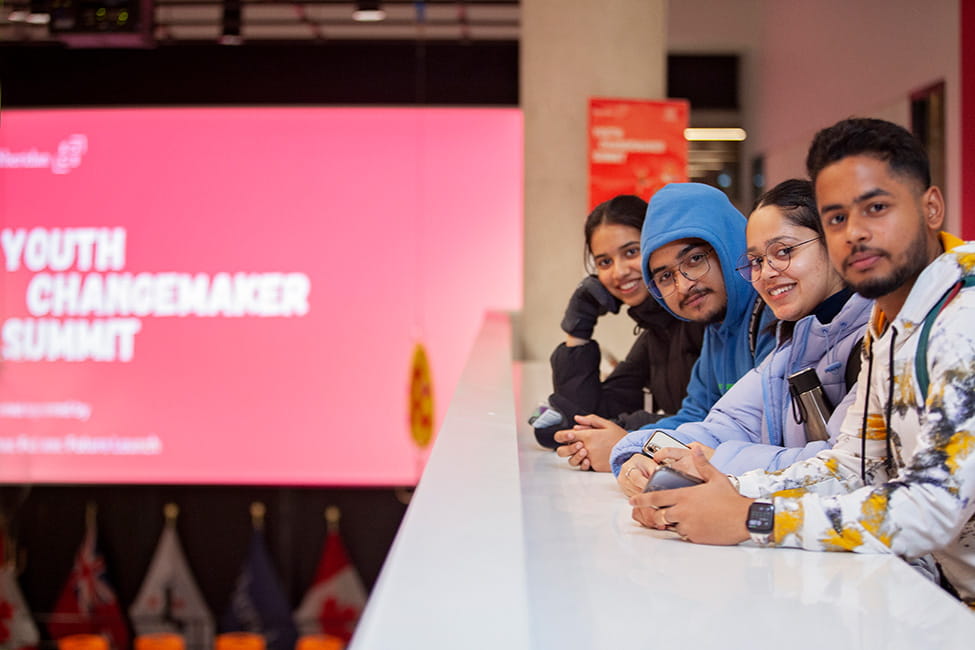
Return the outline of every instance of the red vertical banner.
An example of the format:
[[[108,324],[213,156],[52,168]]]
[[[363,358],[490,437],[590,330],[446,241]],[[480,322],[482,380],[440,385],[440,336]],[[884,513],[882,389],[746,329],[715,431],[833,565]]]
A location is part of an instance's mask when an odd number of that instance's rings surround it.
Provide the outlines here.
[[[975,3],[969,2],[959,2],[960,21],[961,61],[961,117],[960,121],[961,153],[961,164],[960,187],[971,188],[975,180]],[[975,194],[969,190],[961,192],[961,237],[966,240],[975,239]]]
[[[589,113],[589,159],[590,179],[589,208],[620,194],[635,194],[646,200],[667,183],[687,181],[687,143],[683,131],[688,125],[689,103],[683,100],[661,100],[657,101],[599,98],[590,98]]]

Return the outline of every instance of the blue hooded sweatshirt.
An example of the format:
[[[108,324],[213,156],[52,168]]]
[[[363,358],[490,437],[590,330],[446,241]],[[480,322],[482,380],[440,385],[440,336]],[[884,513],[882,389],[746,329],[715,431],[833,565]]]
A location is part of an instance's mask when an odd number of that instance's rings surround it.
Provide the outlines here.
[[[710,324],[706,329],[701,354],[693,368],[686,396],[678,413],[650,425],[646,429],[673,429],[683,423],[704,421],[714,403],[740,378],[760,363],[775,346],[774,317],[770,309],[762,304],[752,285],[742,279],[735,270],[737,261],[747,248],[745,233],[746,219],[731,203],[722,191],[710,186],[696,183],[671,183],[659,190],[650,200],[641,236],[642,266],[645,284],[650,284],[649,257],[656,249],[678,239],[695,238],[703,240],[715,250],[708,262],[713,265],[716,257],[720,265],[727,296],[726,314],[722,321]],[[749,340],[753,311],[757,304],[761,309],[753,354]],[[614,461],[619,456],[613,449],[613,474],[619,474],[620,465]],[[669,309],[664,300],[658,299],[659,303],[677,318],[685,320]]]

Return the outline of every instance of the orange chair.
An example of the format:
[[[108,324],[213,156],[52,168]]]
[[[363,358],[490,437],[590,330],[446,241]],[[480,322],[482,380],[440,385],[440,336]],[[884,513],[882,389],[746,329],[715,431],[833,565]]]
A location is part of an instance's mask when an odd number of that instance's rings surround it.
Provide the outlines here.
[[[214,650],[265,650],[265,640],[263,636],[255,633],[241,632],[229,632],[216,635],[215,640]]]
[[[345,645],[341,638],[333,635],[323,634],[310,634],[299,637],[294,650],[344,650]]]
[[[134,646],[134,650],[185,650],[185,643],[184,639],[181,635],[172,633],[154,633],[150,634],[144,634],[136,636]]]
[[[105,636],[96,634],[75,634],[62,637],[57,640],[58,650],[110,650],[109,642]]]

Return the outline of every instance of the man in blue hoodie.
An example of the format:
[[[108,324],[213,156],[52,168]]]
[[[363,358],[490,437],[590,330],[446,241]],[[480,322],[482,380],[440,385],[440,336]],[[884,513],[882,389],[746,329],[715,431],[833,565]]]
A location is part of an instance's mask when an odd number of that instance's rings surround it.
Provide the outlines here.
[[[693,183],[672,183],[659,190],[650,201],[641,236],[642,269],[645,282],[654,298],[676,317],[682,320],[707,323],[701,354],[693,369],[686,397],[678,413],[650,425],[654,429],[672,429],[683,423],[704,420],[713,404],[742,376],[758,364],[774,347],[773,315],[759,298],[752,285],[742,282],[735,271],[736,260],[746,250],[745,231],[746,220],[721,191],[708,185]],[[570,464],[598,471],[609,471],[612,447],[624,438],[626,432],[616,424],[594,415],[576,416],[577,428],[556,432],[555,440],[564,444],[556,450],[560,456],[568,457]],[[628,444],[649,437],[649,428],[632,433]]]

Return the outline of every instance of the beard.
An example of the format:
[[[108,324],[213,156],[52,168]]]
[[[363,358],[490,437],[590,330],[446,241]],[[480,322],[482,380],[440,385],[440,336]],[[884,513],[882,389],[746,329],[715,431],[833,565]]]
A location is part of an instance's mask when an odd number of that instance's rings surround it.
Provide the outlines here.
[[[703,322],[706,324],[711,324],[718,323],[724,321],[726,314],[727,309],[726,306],[716,310],[710,314],[708,314]]]
[[[727,307],[727,302],[707,313],[701,314],[693,318],[686,314],[685,303],[693,299],[700,294],[712,294],[713,291],[706,289],[699,289],[692,292],[681,301],[679,309],[673,309],[674,313],[679,313],[682,318],[690,321],[707,325],[723,321],[726,315]]]
[[[848,284],[855,292],[868,299],[877,299],[889,294],[905,284],[909,280],[917,276],[930,262],[927,247],[927,239],[923,230],[919,229],[914,239],[904,253],[905,260],[885,276],[866,279],[856,282],[847,279]],[[853,250],[853,253],[862,252],[869,249],[864,247]],[[884,251],[877,251],[885,256],[890,260],[890,255]]]

